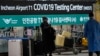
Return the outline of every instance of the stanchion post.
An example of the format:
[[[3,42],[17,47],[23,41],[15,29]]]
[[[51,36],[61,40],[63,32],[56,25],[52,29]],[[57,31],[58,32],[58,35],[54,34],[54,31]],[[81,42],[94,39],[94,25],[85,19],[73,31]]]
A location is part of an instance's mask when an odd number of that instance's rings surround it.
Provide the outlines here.
[[[31,47],[31,39],[29,37],[29,56],[32,56]]]

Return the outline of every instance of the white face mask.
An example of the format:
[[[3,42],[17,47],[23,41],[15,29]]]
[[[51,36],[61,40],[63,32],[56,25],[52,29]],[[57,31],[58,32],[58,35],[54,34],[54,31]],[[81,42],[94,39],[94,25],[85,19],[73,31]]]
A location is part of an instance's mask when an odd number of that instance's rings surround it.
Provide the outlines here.
[[[48,24],[50,24],[50,20],[48,20]]]

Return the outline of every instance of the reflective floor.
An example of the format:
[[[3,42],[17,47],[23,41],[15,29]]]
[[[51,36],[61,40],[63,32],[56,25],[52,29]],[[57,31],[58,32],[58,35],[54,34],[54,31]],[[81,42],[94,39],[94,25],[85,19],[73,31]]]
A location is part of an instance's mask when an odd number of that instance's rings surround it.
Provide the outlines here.
[[[81,52],[83,53],[79,53],[76,55],[72,53],[74,52],[63,52],[59,55],[57,54],[59,53],[54,53],[53,56],[84,56],[88,56],[88,51],[86,50],[84,51]],[[94,52],[94,56],[97,56],[95,54]]]

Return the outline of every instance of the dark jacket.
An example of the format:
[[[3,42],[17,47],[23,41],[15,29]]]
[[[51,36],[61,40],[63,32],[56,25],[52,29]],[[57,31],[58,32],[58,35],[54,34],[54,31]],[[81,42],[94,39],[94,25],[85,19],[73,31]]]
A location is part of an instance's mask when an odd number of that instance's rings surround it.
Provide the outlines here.
[[[55,42],[54,44],[55,36],[55,30],[47,23],[41,23],[42,34],[42,38],[44,47],[44,52],[49,53],[47,52],[51,52],[55,50]]]

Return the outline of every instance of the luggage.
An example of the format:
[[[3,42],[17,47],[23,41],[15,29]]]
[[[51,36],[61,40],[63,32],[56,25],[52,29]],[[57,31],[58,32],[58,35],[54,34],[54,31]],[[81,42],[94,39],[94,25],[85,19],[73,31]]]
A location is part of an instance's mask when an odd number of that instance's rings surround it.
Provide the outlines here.
[[[71,39],[65,38],[64,45],[66,47],[73,47],[74,41],[73,43],[73,39]]]
[[[71,37],[71,33],[66,31],[63,31],[62,34],[62,36],[67,37],[65,38],[70,38]]]
[[[88,44],[88,42],[86,38],[84,36],[82,39],[82,44],[83,46],[87,46]]]
[[[64,42],[65,38],[64,36],[58,34],[56,37],[55,41],[55,45],[58,46],[63,47],[64,46]]]

